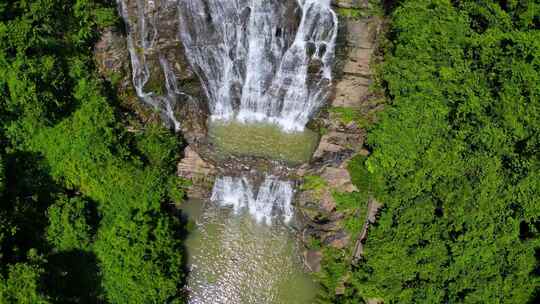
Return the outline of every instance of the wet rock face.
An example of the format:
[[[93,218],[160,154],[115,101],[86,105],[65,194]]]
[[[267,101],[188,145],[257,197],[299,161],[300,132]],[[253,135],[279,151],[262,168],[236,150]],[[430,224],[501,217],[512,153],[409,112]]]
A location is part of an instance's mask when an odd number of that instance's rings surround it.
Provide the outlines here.
[[[184,156],[178,165],[177,170],[179,176],[192,181],[194,185],[188,189],[188,197],[193,198],[202,198],[200,199],[208,198],[211,191],[214,180],[218,172],[214,165],[204,160],[192,147],[188,146],[184,151]]]
[[[335,6],[342,8],[367,8],[368,6],[368,0],[332,0],[332,4]]]
[[[261,0],[254,1],[242,0],[191,0],[179,2],[180,36],[191,63],[200,77],[204,87],[212,117],[221,120],[234,120],[242,122],[263,122],[276,124],[286,131],[301,131],[314,113],[325,103],[331,80],[335,41],[338,30],[338,19],[336,13],[331,9],[329,1]]]
[[[144,85],[144,91],[160,95],[165,92],[165,72],[160,61],[160,58],[167,60],[175,77],[179,84],[192,81],[197,82],[197,77],[193,72],[186,58],[178,35],[179,27],[179,22],[177,10],[177,1],[153,0],[155,1],[133,0],[118,0],[118,6],[119,10],[124,10],[121,14],[125,23],[126,30],[132,37],[134,52],[132,60],[137,60],[143,64],[143,71],[133,71],[136,73],[144,73],[148,78]],[[190,93],[198,93],[198,88],[193,88],[187,87],[186,90],[197,89]],[[148,72],[144,70],[148,68]]]
[[[131,78],[129,77],[131,69],[129,63],[129,52],[128,52],[125,39],[122,33],[116,29],[112,28],[107,28],[101,35],[100,39],[96,44],[94,50],[95,58],[97,63],[98,71],[115,85],[118,86],[118,90],[127,91],[131,85]]]
[[[208,113],[206,103],[199,79],[190,66],[185,54],[179,35],[178,1],[154,0],[117,0],[118,10],[124,24],[124,29],[107,29],[102,35],[100,40],[95,47],[95,54],[100,72],[115,85],[123,99],[130,99],[127,103],[138,110],[137,101],[148,105],[151,111],[140,111],[141,116],[151,115],[145,112],[157,112],[166,124],[184,133],[185,137],[189,143],[196,143],[204,139],[206,135],[206,120]]]

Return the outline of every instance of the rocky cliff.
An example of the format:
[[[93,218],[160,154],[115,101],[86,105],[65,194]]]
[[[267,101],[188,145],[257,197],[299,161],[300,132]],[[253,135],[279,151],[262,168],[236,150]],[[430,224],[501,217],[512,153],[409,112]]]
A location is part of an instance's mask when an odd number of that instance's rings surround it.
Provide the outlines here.
[[[322,256],[319,246],[312,246],[313,242],[338,249],[351,255],[351,259],[362,253],[362,243],[366,238],[369,224],[375,221],[375,216],[381,205],[366,195],[368,189],[359,189],[352,183],[348,168],[349,161],[356,155],[368,156],[369,152],[364,147],[365,127],[373,121],[376,112],[382,108],[380,93],[372,89],[378,39],[382,31],[383,19],[369,14],[369,1],[335,0],[333,4],[339,13],[342,26],[339,49],[340,49],[336,73],[339,77],[335,82],[334,96],[326,111],[322,114],[316,123],[323,132],[321,140],[311,162],[301,167],[297,173],[307,181],[297,194],[297,208],[302,217],[301,237],[306,245],[304,255],[307,267],[315,271],[319,270]],[[358,207],[350,209],[339,208],[336,197],[354,197]],[[357,220],[362,227],[359,232],[348,230],[346,220]]]

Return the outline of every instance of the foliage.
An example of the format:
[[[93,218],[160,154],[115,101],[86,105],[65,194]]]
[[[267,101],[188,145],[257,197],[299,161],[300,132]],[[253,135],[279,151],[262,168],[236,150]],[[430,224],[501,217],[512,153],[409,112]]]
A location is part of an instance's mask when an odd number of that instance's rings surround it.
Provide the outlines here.
[[[344,287],[344,279],[347,275],[349,271],[349,265],[343,261],[348,261],[347,257],[348,253],[331,247],[325,247],[323,251],[323,259],[320,264],[323,266],[322,271],[316,274],[318,282],[320,283],[322,291],[320,293],[317,299],[317,303],[326,304],[334,303],[335,301],[336,290],[340,285]],[[344,291],[348,293],[348,290]],[[354,301],[349,303],[355,303]]]
[[[341,17],[347,18],[358,19],[365,17],[372,16],[383,16],[383,8],[380,1],[376,0],[368,0],[361,3],[362,8],[350,8],[340,7],[336,8],[337,14]]]
[[[66,197],[61,197],[53,205],[48,208],[48,218],[50,223],[47,229],[46,236],[48,241],[59,250],[64,251],[68,251],[74,249],[87,249],[91,241],[91,228],[87,222],[87,218],[91,218],[88,203],[84,200],[78,197],[70,199]]]
[[[136,215],[134,219],[119,220],[118,224],[103,228],[99,231],[99,235],[95,245],[96,252],[101,261],[100,267],[105,270],[103,284],[107,294],[107,298],[113,303],[171,303],[178,300],[178,287],[181,283],[182,275],[180,271],[182,266],[182,257],[179,243],[175,240],[169,218],[157,215],[148,216]]]
[[[335,303],[348,303],[356,299],[382,298],[385,303],[518,303],[537,302],[540,286],[538,271],[540,195],[540,6],[537,1],[454,1],[444,0],[400,1],[392,15],[391,48],[386,56],[382,77],[386,83],[391,105],[385,109],[380,122],[369,132],[368,143],[374,152],[366,162],[367,171],[375,177],[380,176],[382,186],[377,198],[386,204],[377,224],[370,229],[363,262],[348,273],[347,292],[342,296],[327,296]],[[360,167],[352,165],[354,183],[367,185],[366,172]]]
[[[5,173],[4,169],[3,160],[0,154],[0,199],[3,193],[5,189]]]
[[[348,18],[359,18],[363,15],[361,10],[360,9],[352,8],[343,8],[339,7],[341,8],[337,8],[337,12],[340,16]]]
[[[347,107],[333,107],[329,109],[330,112],[338,116],[339,120],[344,124],[348,124],[354,121],[361,119],[361,115],[358,110],[353,108]]]
[[[37,288],[40,274],[43,270],[41,268],[27,264],[21,263],[9,266],[8,275],[4,280],[0,274],[0,302],[8,304],[44,304],[49,303],[46,298],[45,298],[37,292]]]
[[[0,140],[2,147],[0,153],[6,177],[2,185],[0,216],[1,281],[0,286],[2,302],[41,303],[48,299],[54,302],[171,303],[180,300],[179,287],[182,282],[182,257],[179,238],[175,233],[177,223],[162,210],[171,196],[180,201],[183,191],[173,188],[184,182],[175,177],[174,171],[179,139],[169,131],[157,126],[149,126],[140,134],[127,133],[120,126],[118,110],[94,68],[92,48],[101,28],[118,24],[112,1],[77,0],[69,2],[57,0],[36,0],[32,1],[13,1],[0,7]],[[29,253],[44,257],[38,263],[29,258]]]
[[[332,195],[336,203],[336,210],[347,216],[344,222],[345,228],[351,236],[356,236],[361,230],[363,224],[367,208],[368,193],[364,191],[357,191],[349,193],[342,193],[334,191]]]
[[[191,180],[188,180],[174,176],[172,176],[168,179],[167,186],[167,191],[169,200],[174,203],[180,203],[186,198],[187,190],[192,184]]]
[[[321,177],[316,175],[308,175],[304,177],[304,181],[301,187],[302,190],[315,190],[315,191],[319,190],[324,189],[327,185],[326,181]]]
[[[363,111],[359,109],[348,107],[333,107],[329,109],[330,113],[335,116],[337,120],[339,120],[342,124],[347,125],[353,122],[360,128],[366,128],[370,126],[375,120],[375,112],[371,110],[365,110]]]
[[[347,164],[347,168],[351,176],[351,180],[354,185],[357,186],[360,191],[366,193],[373,195],[379,195],[382,190],[383,179],[381,175],[374,172],[370,172],[366,164],[368,157],[360,154],[352,158]]]
[[[324,196],[326,189],[328,185],[326,181],[321,176],[315,175],[308,175],[303,177],[303,182],[299,188],[303,191],[310,191],[312,194],[314,198],[320,199]]]

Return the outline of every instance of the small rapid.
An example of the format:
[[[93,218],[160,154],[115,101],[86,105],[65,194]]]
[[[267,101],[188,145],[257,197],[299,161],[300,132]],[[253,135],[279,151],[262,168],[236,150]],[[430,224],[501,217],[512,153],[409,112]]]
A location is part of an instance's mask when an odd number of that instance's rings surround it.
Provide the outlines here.
[[[248,212],[259,223],[265,223],[270,226],[273,220],[280,219],[285,223],[289,223],[293,217],[293,208],[291,203],[293,198],[294,192],[291,183],[287,181],[282,181],[273,176],[267,176],[259,188],[256,190],[246,177],[233,177],[228,176],[218,178],[214,185],[212,193],[211,201],[216,202],[222,206],[232,207],[235,213]]]

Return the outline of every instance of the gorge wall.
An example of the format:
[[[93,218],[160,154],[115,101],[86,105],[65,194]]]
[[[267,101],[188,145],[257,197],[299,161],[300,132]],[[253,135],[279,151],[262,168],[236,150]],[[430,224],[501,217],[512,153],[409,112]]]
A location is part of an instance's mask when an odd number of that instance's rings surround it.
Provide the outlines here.
[[[295,204],[302,219],[298,229],[306,244],[314,238],[326,245],[341,249],[357,247],[361,239],[347,230],[343,221],[344,214],[336,208],[334,193],[353,193],[366,190],[354,186],[346,166],[354,155],[370,153],[363,148],[365,119],[379,109],[378,96],[369,90],[372,80],[372,59],[382,21],[369,15],[369,1],[333,0],[331,10],[329,1],[261,1],[254,5],[242,0],[226,2],[213,0],[173,1],[117,0],[118,7],[126,26],[126,32],[112,29],[104,33],[96,46],[96,58],[101,71],[133,105],[140,99],[155,111],[140,110],[141,115],[157,115],[170,126],[182,132],[188,144],[178,168],[179,175],[195,182],[188,195],[210,198],[216,176],[231,176],[219,178],[213,196],[223,198],[232,194],[225,189],[235,183],[245,197],[238,201],[251,201],[255,215],[264,221],[273,210],[256,209],[258,198],[251,188],[278,187],[288,197],[288,188],[272,178],[268,181],[260,171],[261,167],[270,173],[293,180],[293,184],[300,185],[304,179],[316,177],[322,181],[322,188],[297,187]],[[292,167],[272,160],[232,159],[217,162],[207,139],[207,121],[211,119],[268,122],[277,124],[286,131],[303,129],[306,124],[321,134],[320,142],[310,163]],[[316,248],[305,251],[308,268],[317,271],[322,254]],[[285,219],[291,216],[291,207],[286,203],[280,203]],[[254,186],[242,179],[245,174],[254,175]],[[351,112],[356,116],[352,119],[347,118]],[[366,215],[357,215],[363,221]]]

